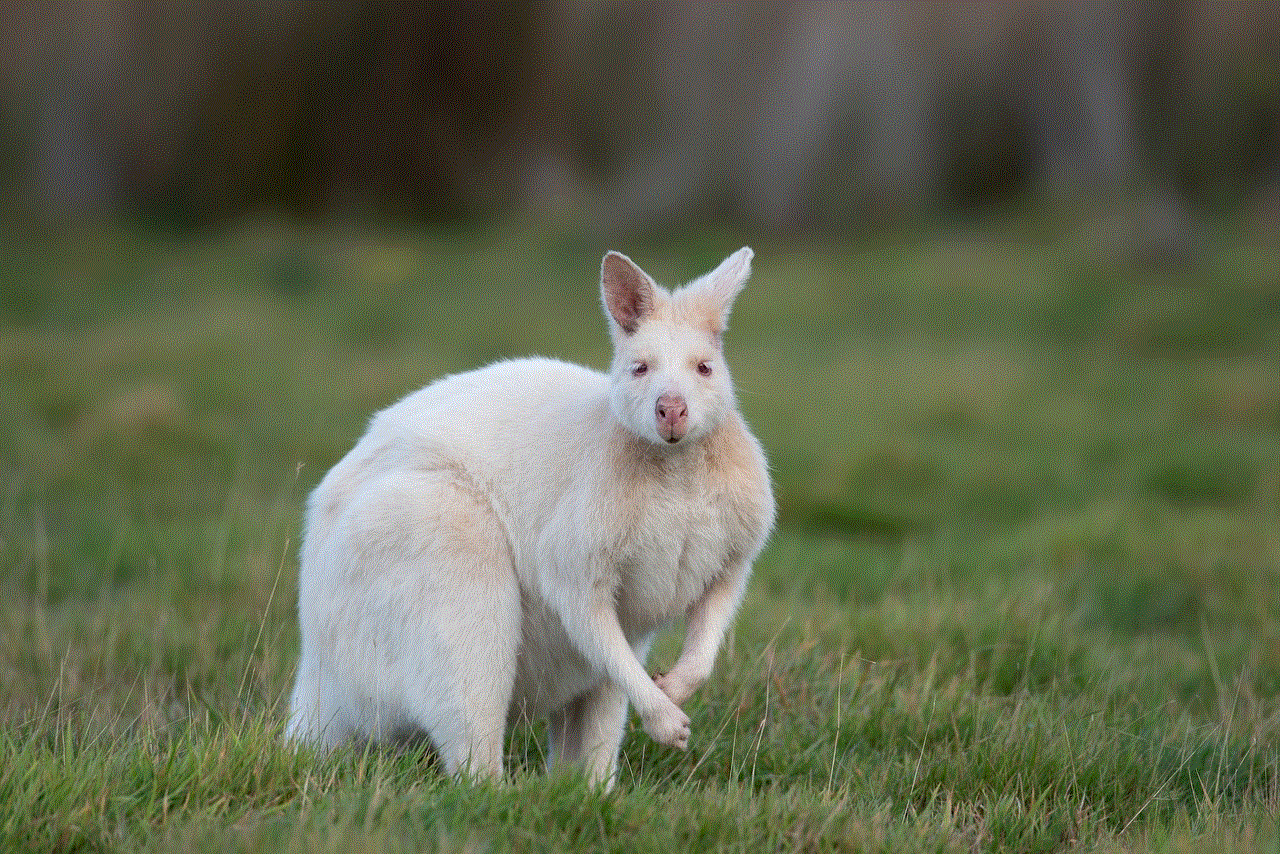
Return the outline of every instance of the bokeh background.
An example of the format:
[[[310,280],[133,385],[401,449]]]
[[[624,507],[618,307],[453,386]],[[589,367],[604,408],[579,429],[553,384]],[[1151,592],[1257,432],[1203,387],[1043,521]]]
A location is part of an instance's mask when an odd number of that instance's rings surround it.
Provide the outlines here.
[[[179,225],[208,223],[268,208],[302,216],[386,215],[435,221],[543,217],[612,230],[724,221],[757,229],[854,233],[865,226],[1033,199],[1104,207],[1135,196],[1140,208],[1123,212],[1163,250],[1178,251],[1196,236],[1200,211],[1243,207],[1274,219],[1280,195],[1280,13],[1272,3],[1163,2],[911,4],[781,2],[740,4],[535,2],[514,4],[332,2],[309,4],[250,0],[218,3],[154,2],[15,4],[0,22],[0,149],[10,204],[51,217],[119,213]]]

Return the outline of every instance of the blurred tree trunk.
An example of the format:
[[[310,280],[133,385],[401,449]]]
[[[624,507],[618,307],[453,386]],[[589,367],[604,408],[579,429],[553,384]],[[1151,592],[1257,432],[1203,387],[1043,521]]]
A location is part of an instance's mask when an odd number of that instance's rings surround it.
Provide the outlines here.
[[[1028,88],[1036,133],[1036,147],[1043,159],[1042,178],[1057,194],[1123,187],[1134,180],[1134,104],[1122,45],[1124,12],[1118,3],[1104,2],[1085,5],[1070,4],[1049,10],[1045,28],[1048,41],[1043,59],[1053,72],[1032,73]]]
[[[194,221],[217,219],[269,205],[300,212],[373,211],[446,218],[558,209],[608,229],[725,217],[771,228],[832,227],[952,204],[983,204],[1040,186],[1094,200],[1152,185],[1174,200],[1241,197],[1277,180],[1279,73],[1280,4],[1133,3],[1116,0],[1087,5],[1050,0],[937,4],[806,2],[707,4],[686,0],[598,4],[582,0],[424,5],[355,0],[296,5],[275,0],[122,0],[118,2],[12,4],[0,20],[0,143],[13,155],[8,184],[24,183],[34,207],[53,217],[94,211],[163,212]]]
[[[118,88],[125,73],[126,7],[109,4],[74,4],[62,12],[40,7],[26,9],[30,28],[55,43],[66,62],[51,61],[51,57],[33,48],[21,58],[31,64],[24,72],[34,81],[36,112],[30,156],[32,171],[30,177],[40,210],[48,214],[82,214],[109,207],[119,201],[121,162],[119,139],[121,120]]]

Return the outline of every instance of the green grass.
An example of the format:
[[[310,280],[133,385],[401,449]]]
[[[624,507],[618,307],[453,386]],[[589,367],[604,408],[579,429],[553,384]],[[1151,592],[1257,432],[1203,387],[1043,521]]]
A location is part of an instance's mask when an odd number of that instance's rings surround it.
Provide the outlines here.
[[[1280,851],[1280,251],[1267,235],[1222,225],[1197,266],[1172,272],[1097,261],[1064,236],[1016,223],[999,231],[898,236],[854,245],[757,243],[756,277],[736,306],[727,346],[744,410],[771,456],[782,517],[712,681],[688,704],[695,735],[686,754],[656,747],[634,726],[624,744],[619,789],[606,797],[571,777],[542,775],[542,731],[519,724],[509,742],[510,785],[480,788],[443,779],[431,756],[352,749],[324,757],[282,749],[278,737],[298,646],[293,611],[300,507],[308,490],[359,436],[370,413],[441,374],[533,351],[603,366],[609,356],[594,274],[603,246],[566,236],[304,228],[265,222],[195,239],[111,229],[55,235],[9,232],[0,256],[0,850],[9,851],[826,851]],[[743,240],[709,233],[680,241],[621,247],[668,283],[700,274]],[[654,650],[658,669],[676,655],[678,632]]]

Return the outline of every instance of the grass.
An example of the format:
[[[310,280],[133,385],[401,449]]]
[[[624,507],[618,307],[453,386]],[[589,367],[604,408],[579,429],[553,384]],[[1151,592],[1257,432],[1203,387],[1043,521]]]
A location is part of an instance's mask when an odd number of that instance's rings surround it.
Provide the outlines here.
[[[434,376],[534,351],[603,366],[608,349],[593,276],[602,247],[577,238],[499,231],[453,234],[258,223],[194,239],[107,228],[56,235],[11,232],[0,245],[0,680],[0,850],[387,851],[1277,851],[1280,779],[1280,253],[1266,235],[1224,224],[1194,267],[1161,271],[1088,257],[1068,236],[1015,223],[999,230],[907,235],[850,245],[757,244],[756,278],[737,305],[727,343],[743,408],[773,461],[782,517],[712,681],[688,705],[695,733],[687,755],[656,747],[634,726],[624,743],[619,790],[605,797],[568,776],[542,774],[540,728],[517,724],[509,742],[510,785],[478,787],[443,779],[429,755],[351,749],[324,757],[282,749],[278,737],[298,646],[293,614],[299,510],[307,491],[359,435],[369,414]],[[698,275],[741,241],[710,234],[625,250],[666,282]],[[674,659],[678,633],[654,650],[656,667]]]

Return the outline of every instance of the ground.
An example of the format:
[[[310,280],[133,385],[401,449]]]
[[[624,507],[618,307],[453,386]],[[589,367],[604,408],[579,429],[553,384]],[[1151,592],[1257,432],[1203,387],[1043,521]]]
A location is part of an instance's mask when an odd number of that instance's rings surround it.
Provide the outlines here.
[[[1233,222],[1213,224],[1203,254],[1182,268],[1153,268],[1087,251],[1069,225],[1014,219],[812,245],[715,233],[608,248],[583,238],[494,229],[461,232],[309,227],[266,221],[179,237],[123,227],[8,233],[0,243],[0,658],[0,850],[547,851],[1275,851],[1280,791],[1280,253],[1266,232]],[[615,794],[589,793],[578,779],[541,775],[544,732],[522,723],[509,739],[510,785],[479,788],[444,780],[429,756],[353,749],[326,756],[290,752],[278,742],[298,644],[293,610],[300,511],[306,493],[359,436],[370,413],[439,375],[530,352],[605,366],[609,347],[595,280],[604,249],[620,248],[668,285],[698,275],[745,241],[757,250],[754,279],[737,303],[725,344],[744,412],[770,455],[782,516],[712,680],[686,705],[695,731],[687,754],[655,746],[632,720]],[[654,650],[654,669],[672,662],[680,636],[673,631]]]

